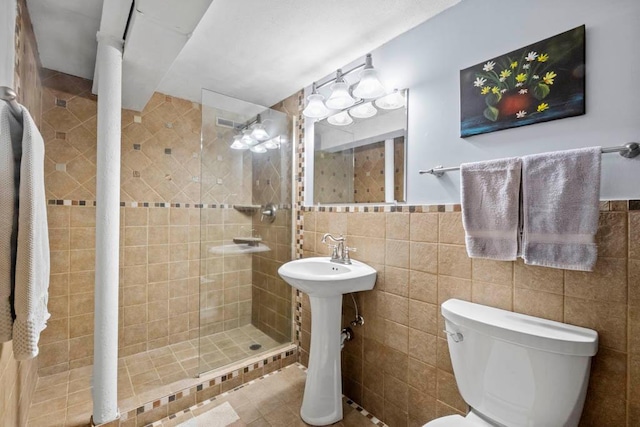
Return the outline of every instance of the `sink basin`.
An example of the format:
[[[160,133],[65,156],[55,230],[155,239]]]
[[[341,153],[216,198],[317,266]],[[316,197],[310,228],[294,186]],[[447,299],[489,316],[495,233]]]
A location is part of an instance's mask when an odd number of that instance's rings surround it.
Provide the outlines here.
[[[331,262],[329,257],[314,257],[291,261],[281,266],[278,271],[279,275],[292,286],[308,294],[311,308],[311,339],[308,371],[303,400],[300,412],[301,418],[308,424],[316,426],[330,425],[342,420],[341,364],[340,360],[341,342],[341,316],[342,294],[373,289],[377,274],[375,269],[359,261],[352,260],[352,264],[342,264]]]
[[[306,293],[310,296],[329,296],[373,289],[376,277],[376,270],[364,263],[352,259],[352,264],[341,264],[333,262],[327,257],[313,257],[291,261],[281,266],[278,271],[279,275],[292,286]]]

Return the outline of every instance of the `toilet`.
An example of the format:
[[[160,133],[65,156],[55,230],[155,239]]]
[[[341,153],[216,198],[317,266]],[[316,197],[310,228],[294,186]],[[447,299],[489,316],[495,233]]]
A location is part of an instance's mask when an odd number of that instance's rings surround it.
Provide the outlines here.
[[[456,415],[442,417],[427,423],[424,427],[571,427],[578,426],[586,394],[590,371],[591,359],[597,352],[598,334],[593,330],[498,309],[451,298],[441,305],[453,369],[460,394],[470,407],[467,417]]]

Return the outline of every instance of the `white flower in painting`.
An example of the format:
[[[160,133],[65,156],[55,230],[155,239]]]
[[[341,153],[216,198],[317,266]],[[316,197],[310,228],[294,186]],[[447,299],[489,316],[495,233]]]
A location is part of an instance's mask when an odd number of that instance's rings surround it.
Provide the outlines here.
[[[537,75],[533,75],[532,77],[533,79],[538,80],[540,77]]]
[[[525,60],[529,62],[533,61],[538,57],[538,53],[534,51],[532,51],[526,56]]]
[[[483,70],[486,72],[492,71],[494,69],[495,63],[494,61],[489,61],[483,66]]]
[[[477,77],[473,84],[474,84],[475,87],[482,87],[486,83],[486,79],[481,77]]]
[[[508,90],[504,89],[503,89],[499,92],[504,93]]]
[[[526,63],[528,64],[525,64],[521,67],[524,69],[529,69],[531,65],[532,64]]]
[[[517,82],[515,86],[517,87],[521,87],[525,84],[521,82],[518,83]]]
[[[524,94],[528,93],[528,89],[525,88],[518,91],[519,94]]]
[[[503,82],[507,79],[504,77],[500,77],[499,80],[501,82]]]
[[[524,118],[527,114],[527,112],[523,110],[521,110],[516,113],[516,118],[521,119],[519,118]]]

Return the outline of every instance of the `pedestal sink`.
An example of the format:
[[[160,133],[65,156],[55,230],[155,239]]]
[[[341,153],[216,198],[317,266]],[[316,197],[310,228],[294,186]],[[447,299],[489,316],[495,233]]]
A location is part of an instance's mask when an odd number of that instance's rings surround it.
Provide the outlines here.
[[[376,277],[376,270],[361,262],[353,260],[351,264],[332,263],[328,257],[314,257],[291,261],[281,266],[278,271],[279,275],[292,286],[308,294],[310,300],[312,321],[310,356],[303,401],[300,413],[302,418],[307,424],[319,426],[332,424],[342,419],[340,346],[342,294],[373,289]]]

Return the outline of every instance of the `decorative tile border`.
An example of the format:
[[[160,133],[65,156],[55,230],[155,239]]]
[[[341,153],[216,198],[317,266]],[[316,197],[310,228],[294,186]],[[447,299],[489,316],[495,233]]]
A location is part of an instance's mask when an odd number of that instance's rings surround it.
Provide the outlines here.
[[[199,392],[239,377],[248,372],[265,366],[269,364],[283,360],[292,356],[297,356],[297,347],[286,349],[280,353],[263,359],[253,364],[237,368],[208,380],[190,387],[174,392],[174,393],[152,401],[121,414],[117,424],[113,421],[98,426],[110,427],[124,424],[126,422],[135,418],[140,415],[168,404],[189,395],[195,395]],[[242,387],[238,386],[236,389]]]
[[[428,213],[441,212],[461,212],[461,204],[423,205],[390,205],[382,204],[380,205],[344,205],[322,206],[300,206],[301,212],[324,212],[347,213],[351,212],[358,213],[366,212],[373,213],[377,213],[382,212],[386,213],[393,212]],[[600,201],[600,211],[625,211],[640,210],[640,200],[618,200],[614,201]]]
[[[141,208],[185,208],[208,209],[234,209],[234,204],[205,204],[183,203],[155,202],[137,202],[133,201],[125,202],[120,202],[120,207]],[[85,206],[94,207],[98,204],[93,200],[75,200],[49,199],[47,202],[48,205],[71,206]],[[293,208],[291,204],[281,204],[276,206],[279,209],[289,210]]]
[[[228,396],[233,393],[280,373],[285,369],[290,369],[296,367],[305,372],[308,370],[297,362],[297,364],[289,365],[248,382],[228,391],[199,403],[162,419],[144,427],[160,427],[165,423],[178,417],[184,415],[215,401]],[[375,417],[355,402],[343,395],[343,400],[362,415],[367,418],[375,425],[382,427],[388,427],[387,425]]]

